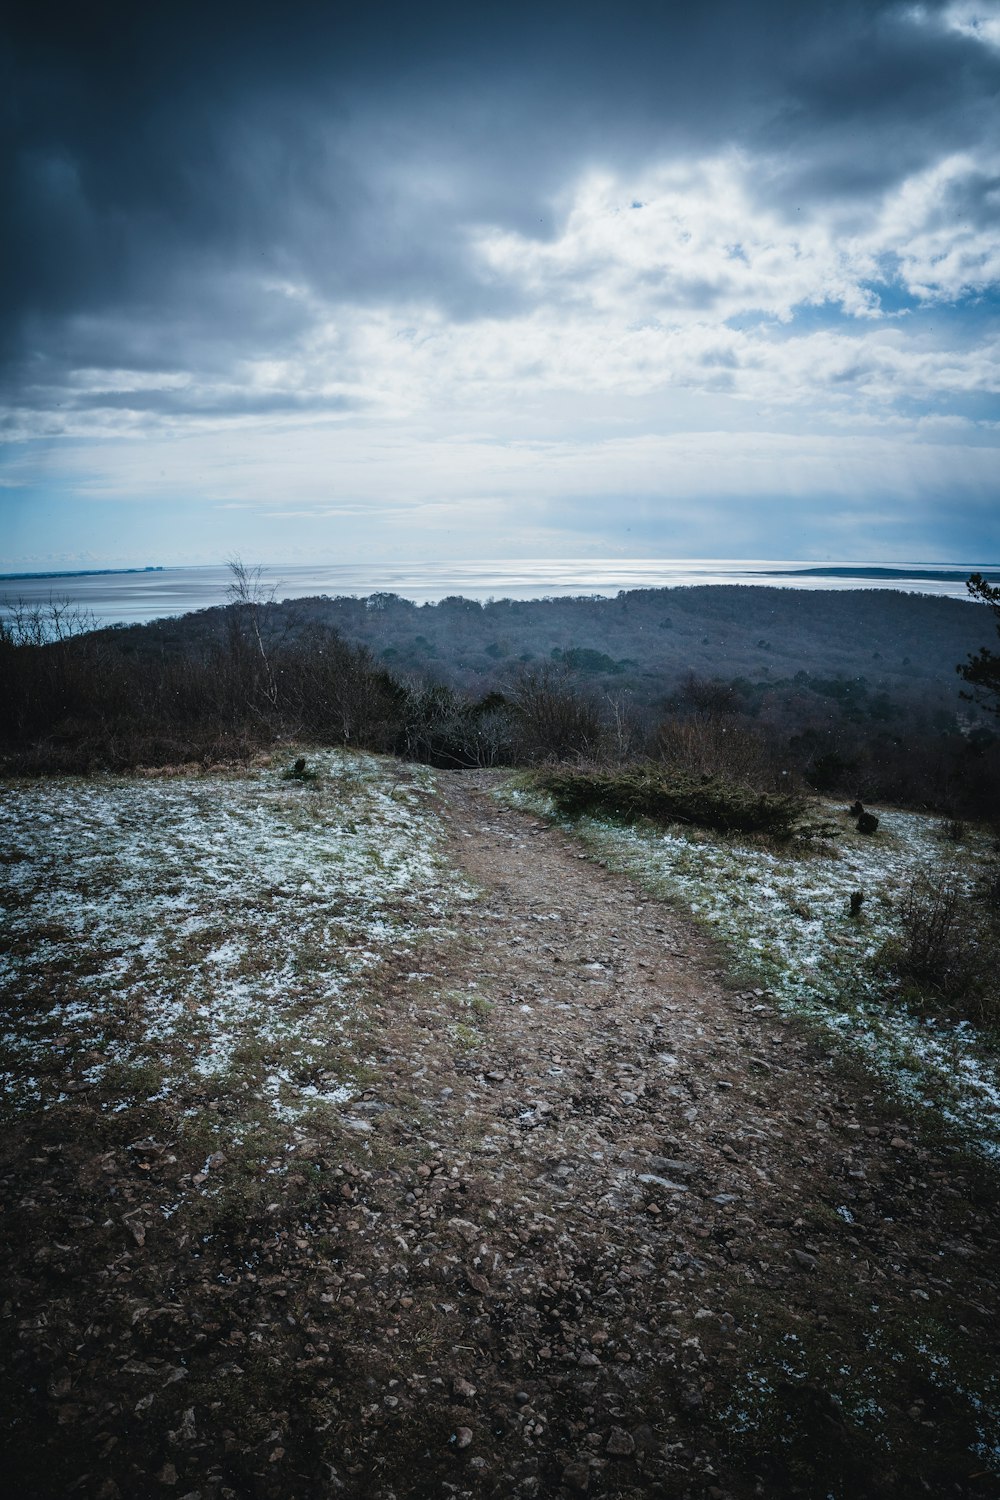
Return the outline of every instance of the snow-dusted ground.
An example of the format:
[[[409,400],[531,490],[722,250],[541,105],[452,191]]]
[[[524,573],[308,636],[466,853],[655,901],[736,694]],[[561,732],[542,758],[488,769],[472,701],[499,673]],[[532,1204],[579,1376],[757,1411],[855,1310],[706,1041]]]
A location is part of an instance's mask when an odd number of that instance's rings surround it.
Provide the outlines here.
[[[877,835],[861,836],[842,809],[831,805],[823,810],[843,828],[839,839],[792,844],[780,851],[678,825],[666,831],[591,818],[563,824],[611,867],[627,871],[662,893],[679,898],[723,939],[749,978],[860,1056],[900,1094],[956,1126],[987,1155],[1000,1156],[1000,1074],[995,1056],[970,1024],[949,1022],[912,1014],[895,999],[883,967],[873,960],[895,929],[899,896],[916,873],[939,875],[950,869],[971,887],[985,845],[974,840],[957,847],[938,837],[939,818],[881,808]],[[536,790],[513,787],[500,794],[536,812],[554,817],[553,803]],[[850,895],[859,890],[865,897],[859,918],[849,916]]]
[[[8,784],[0,801],[0,902],[6,908],[0,966],[0,1065],[6,1093],[15,1108],[47,1107],[74,1091],[101,1088],[111,1109],[171,1095],[197,1109],[199,1090],[238,1089],[284,1119],[349,1098],[357,1063],[364,1056],[366,979],[381,959],[409,951],[423,933],[439,930],[447,904],[468,894],[440,857],[434,818],[426,806],[431,774],[367,755],[323,750],[308,756],[315,780],[285,780],[282,766],[172,779],[103,778]]]

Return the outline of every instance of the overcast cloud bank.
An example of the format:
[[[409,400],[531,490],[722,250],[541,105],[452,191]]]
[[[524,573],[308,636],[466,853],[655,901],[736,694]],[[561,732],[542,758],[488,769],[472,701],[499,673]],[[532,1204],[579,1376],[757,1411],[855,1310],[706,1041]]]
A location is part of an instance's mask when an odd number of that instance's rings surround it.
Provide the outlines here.
[[[4,566],[81,561],[204,561],[232,549],[269,557],[707,555],[998,557],[1000,549],[997,461],[1000,370],[1000,5],[843,4],[822,9],[760,2],[652,18],[644,7],[403,8],[249,7],[238,27],[185,5],[139,13],[114,7],[62,21],[27,11],[4,43],[2,295]]]

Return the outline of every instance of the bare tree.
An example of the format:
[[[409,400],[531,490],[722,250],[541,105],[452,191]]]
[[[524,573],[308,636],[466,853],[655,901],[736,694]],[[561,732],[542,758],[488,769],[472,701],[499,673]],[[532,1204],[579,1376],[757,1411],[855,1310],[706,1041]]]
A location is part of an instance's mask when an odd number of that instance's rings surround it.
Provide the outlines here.
[[[250,567],[237,556],[227,561],[232,579],[225,592],[230,601],[230,648],[238,681],[249,703],[254,706],[258,695],[262,695],[270,710],[276,710],[278,702],[278,686],[261,627],[263,613],[274,603],[277,584],[268,586],[264,583],[262,566]]]
[[[40,646],[69,639],[95,630],[99,622],[92,613],[64,598],[50,596],[47,601],[30,603],[21,598],[0,600],[0,640],[19,646]]]

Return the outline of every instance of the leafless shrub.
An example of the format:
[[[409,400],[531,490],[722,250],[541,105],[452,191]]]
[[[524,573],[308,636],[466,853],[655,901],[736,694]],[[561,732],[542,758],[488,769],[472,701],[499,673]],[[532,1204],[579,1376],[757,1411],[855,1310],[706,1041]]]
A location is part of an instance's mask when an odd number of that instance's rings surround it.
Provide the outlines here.
[[[902,939],[898,960],[900,971],[908,977],[945,989],[953,987],[960,970],[960,916],[965,889],[953,871],[936,880],[926,872],[920,872],[910,881],[903,894],[899,909],[899,927]]]
[[[683,717],[671,718],[660,725],[656,733],[656,749],[660,760],[688,774],[722,778],[762,791],[789,790],[789,774],[770,738],[754,726],[735,716],[716,712],[700,711]]]
[[[624,690],[605,694],[604,707],[606,727],[605,737],[605,749],[608,756],[615,764],[625,765],[643,752],[647,741],[647,730],[629,692]]]
[[[679,682],[673,695],[672,703],[679,711],[710,715],[727,714],[733,711],[736,694],[734,684],[717,678],[707,678],[690,670]]]
[[[607,724],[595,699],[572,683],[566,670],[560,666],[546,665],[537,669],[526,670],[515,679],[506,693],[514,711],[518,757],[519,761],[602,759],[608,740]]]
[[[273,671],[278,693],[277,709],[285,733],[323,741],[389,752],[396,747],[404,717],[405,690],[385,671],[374,663],[367,649],[346,643],[334,630],[318,626],[302,633],[273,652]]]
[[[65,599],[52,596],[45,602],[27,602],[20,598],[14,600],[0,599],[0,645],[25,646],[40,646],[68,640],[96,628],[96,617],[84,608]]]
[[[1000,912],[987,898],[983,883],[973,887],[955,870],[937,876],[922,870],[906,886],[898,907],[897,934],[883,949],[883,957],[906,984],[912,997],[936,1007],[940,1006],[982,1025],[996,1025],[1000,1018],[1000,997],[994,980],[1000,956]]]
[[[476,702],[463,698],[445,686],[411,684],[405,696],[398,748],[406,757],[444,768],[486,767],[509,762],[511,758],[511,715],[505,699],[497,694]]]

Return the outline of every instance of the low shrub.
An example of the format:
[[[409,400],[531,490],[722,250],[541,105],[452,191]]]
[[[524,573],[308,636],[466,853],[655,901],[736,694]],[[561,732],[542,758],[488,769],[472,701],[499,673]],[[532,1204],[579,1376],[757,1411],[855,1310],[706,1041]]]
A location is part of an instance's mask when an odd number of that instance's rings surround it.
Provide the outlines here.
[[[796,795],[752,792],[744,786],[718,778],[693,776],[674,769],[651,764],[627,770],[607,772],[558,769],[537,774],[536,783],[552,796],[561,812],[572,817],[588,814],[605,814],[627,821],[647,819],[661,825],[686,823],[727,833],[733,832],[763,834],[783,840],[795,834],[807,807],[804,799]]]
[[[757,725],[738,715],[700,711],[666,720],[657,727],[654,748],[658,758],[673,769],[690,776],[707,776],[743,785],[758,792],[784,791],[788,784],[787,756],[783,758],[773,736]]]
[[[1000,1026],[1000,996],[995,979],[1000,959],[1000,908],[994,898],[998,883],[996,869],[992,869],[971,889],[955,870],[937,876],[921,871],[908,883],[899,902],[896,933],[883,947],[880,960],[902,981],[907,998],[932,1010],[944,1010],[986,1027]]]

